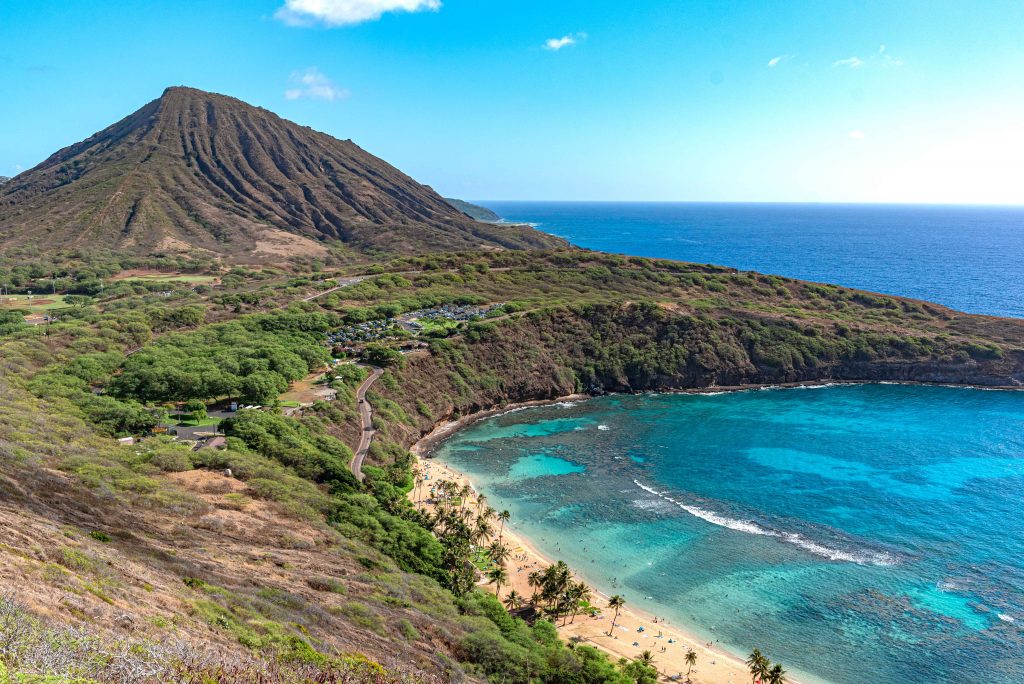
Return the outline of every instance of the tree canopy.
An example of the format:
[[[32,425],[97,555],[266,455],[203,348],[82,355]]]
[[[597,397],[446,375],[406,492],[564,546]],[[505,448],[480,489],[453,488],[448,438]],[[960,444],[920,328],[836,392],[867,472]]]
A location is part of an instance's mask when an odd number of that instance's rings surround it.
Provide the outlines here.
[[[329,361],[329,352],[323,344],[323,335],[333,326],[333,317],[325,314],[285,313],[252,316],[226,323],[208,326],[196,331],[168,334],[125,360],[122,373],[110,384],[112,393],[121,397],[131,397],[144,402],[211,400],[222,397],[238,398],[250,403],[269,404],[292,383]]]

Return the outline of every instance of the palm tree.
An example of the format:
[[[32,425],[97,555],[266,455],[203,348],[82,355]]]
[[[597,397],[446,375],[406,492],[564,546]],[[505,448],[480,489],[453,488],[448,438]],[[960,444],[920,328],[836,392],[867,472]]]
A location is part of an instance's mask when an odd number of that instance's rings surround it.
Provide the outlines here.
[[[767,678],[768,684],[785,684],[786,681],[785,676],[786,673],[781,664],[775,663],[767,673]]]
[[[487,519],[481,516],[476,521],[475,527],[473,531],[473,543],[479,543],[491,535],[493,530]]]
[[[770,667],[770,661],[756,647],[745,661],[752,676],[752,683],[756,682],[760,679],[764,679],[767,675]]]
[[[510,516],[510,512],[507,510],[502,510],[501,512],[496,514],[496,516],[500,523],[499,534],[499,542],[501,541],[505,522],[509,520]]]
[[[644,650],[636,660],[643,665],[648,667],[652,666],[654,658],[653,654],[648,650]]]
[[[531,598],[531,603],[536,603],[538,595],[543,584],[543,574],[539,571],[535,570],[528,574],[528,584],[533,590],[533,594]]]
[[[419,466],[413,466],[411,469],[411,473],[414,479],[414,495],[417,501],[419,501],[419,489],[422,482],[422,472]]]
[[[555,565],[549,566],[542,572],[542,589],[541,598],[550,604],[563,599],[572,580],[571,572],[565,561],[558,561]]]
[[[625,605],[625,599],[619,595],[613,595],[609,600],[608,607],[614,609],[614,614],[610,629],[608,633],[611,636],[616,625],[617,617],[622,606]]]
[[[508,582],[508,575],[506,570],[500,566],[496,566],[488,571],[487,576],[490,582],[496,585],[496,596],[500,597],[500,589],[502,584]]]
[[[508,593],[503,602],[509,611],[520,608],[523,604],[522,596],[514,589]]]
[[[509,549],[501,544],[499,541],[494,541],[488,548],[489,555],[494,562],[499,565],[504,565],[510,554]]]
[[[572,618],[571,622],[573,622],[583,602],[589,602],[592,596],[591,589],[583,582],[574,583],[570,590],[570,594],[572,601],[571,607],[572,613]]]
[[[697,660],[697,654],[692,648],[687,651],[685,656],[685,660],[688,665],[687,677],[689,677],[692,667],[696,664]]]

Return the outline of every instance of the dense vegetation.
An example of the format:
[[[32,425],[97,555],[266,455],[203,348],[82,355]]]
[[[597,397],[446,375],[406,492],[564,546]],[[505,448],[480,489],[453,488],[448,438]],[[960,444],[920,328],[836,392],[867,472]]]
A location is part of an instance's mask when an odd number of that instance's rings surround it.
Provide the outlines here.
[[[239,398],[245,403],[270,404],[287,389],[290,383],[301,379],[327,362],[329,354],[322,342],[326,334],[337,322],[334,316],[315,313],[282,313],[248,318],[206,327],[193,333],[168,335],[139,351],[125,362],[121,373],[111,385],[111,392],[117,396],[134,398],[144,402],[184,401],[190,399],[214,400],[218,398]]]
[[[726,269],[570,251],[527,254],[508,252],[405,257],[376,263],[295,261],[286,269],[219,268],[209,263],[69,255],[58,282],[82,298],[51,310],[52,321],[32,327],[10,310],[0,318],[0,489],[4,536],[0,541],[18,567],[0,565],[3,578],[30,573],[33,600],[95,632],[86,606],[53,604],[55,594],[129,611],[154,590],[165,604],[179,606],[172,617],[150,616],[146,633],[196,634],[293,681],[326,672],[352,653],[419,663],[412,670],[390,669],[394,676],[476,677],[505,682],[649,682],[655,674],[644,662],[616,663],[589,647],[562,645],[550,621],[569,620],[589,603],[588,590],[562,577],[540,578],[536,597],[502,596],[507,607],[533,605],[545,619],[532,626],[510,616],[500,600],[474,587],[476,554],[483,545],[492,563],[486,577],[501,594],[503,548],[493,511],[463,506],[464,493],[449,492],[440,508],[424,514],[406,496],[418,484],[407,447],[439,421],[508,402],[567,394],[832,378],[1008,382],[1022,373],[1021,323],[966,316],[933,305]],[[423,336],[430,348],[403,355],[390,347],[410,334],[364,348],[362,356],[388,368],[369,396],[377,431],[360,484],[348,469],[360,427],[354,389],[365,376],[355,365],[330,365],[326,334],[339,327],[443,304],[502,304],[484,319],[438,327]],[[163,436],[119,446],[111,436],[143,436],[174,413],[198,420],[230,398],[268,408],[240,411],[222,424],[227,448],[194,451]],[[338,396],[284,416],[279,397],[289,385],[321,375]],[[39,287],[56,262],[28,259],[0,261],[0,269],[23,290]],[[125,268],[186,272],[209,281],[134,280]],[[178,485],[229,468],[236,485]],[[26,540],[10,531],[49,515],[53,528],[31,531]],[[233,556],[232,572],[206,560],[210,547]],[[121,574],[128,560],[142,558],[146,579]],[[0,652],[5,668],[47,669]],[[363,280],[318,297],[353,274]],[[273,560],[251,560],[262,543]]]

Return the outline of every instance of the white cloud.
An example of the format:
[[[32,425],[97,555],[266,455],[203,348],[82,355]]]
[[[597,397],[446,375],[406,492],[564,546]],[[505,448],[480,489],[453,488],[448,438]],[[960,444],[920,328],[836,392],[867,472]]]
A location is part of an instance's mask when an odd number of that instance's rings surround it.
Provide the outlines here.
[[[847,66],[851,68],[856,68],[862,66],[865,62],[856,56],[853,56],[848,58],[835,61],[832,64],[832,66]]]
[[[897,67],[903,66],[904,62],[900,59],[892,56],[889,52],[886,44],[881,44],[877,52],[863,59],[857,56],[853,56],[845,59],[837,60],[832,63],[832,67],[844,66],[852,68],[856,68],[867,65],[872,66],[881,64],[882,66]]]
[[[879,46],[878,55],[887,66],[901,66],[905,63],[901,59],[895,58],[888,54],[886,45],[884,44]]]
[[[293,72],[289,78],[289,87],[285,92],[285,97],[290,100],[303,99],[317,99],[331,101],[347,98],[350,94],[348,90],[337,86],[329,78],[314,67]]]
[[[568,34],[560,38],[551,38],[545,41],[544,48],[553,51],[558,51],[563,48],[576,45],[587,37],[587,33],[577,33],[573,34]]]
[[[796,55],[780,55],[775,57],[774,57],[768,61],[767,66],[769,68],[773,68],[777,66],[794,58]]]
[[[321,24],[332,27],[356,24],[379,19],[383,14],[390,12],[416,12],[425,10],[436,11],[440,9],[442,4],[440,0],[285,0],[285,5],[277,10],[275,17],[289,25],[298,26],[306,26]]]
[[[867,136],[862,130],[856,129],[848,132],[848,138],[855,140],[864,140]]]

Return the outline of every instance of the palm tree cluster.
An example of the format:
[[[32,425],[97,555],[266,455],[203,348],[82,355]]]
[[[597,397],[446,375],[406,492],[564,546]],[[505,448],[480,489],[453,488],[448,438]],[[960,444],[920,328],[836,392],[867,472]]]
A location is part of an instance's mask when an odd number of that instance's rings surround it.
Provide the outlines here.
[[[574,621],[579,611],[592,598],[592,592],[585,583],[575,581],[569,568],[562,560],[542,570],[531,572],[528,576],[528,583],[533,591],[530,603],[541,608],[549,616],[556,619],[561,615],[564,624]]]
[[[777,663],[773,663],[757,649],[755,648],[747,659],[746,663],[751,674],[753,684],[783,684],[787,681],[785,677],[786,672],[781,664]]]
[[[480,495],[474,504],[470,503],[471,487],[450,481],[440,481],[434,487],[433,512],[425,515],[427,524],[444,549],[444,563],[452,579],[451,584],[457,593],[465,593],[472,589],[478,574],[472,560],[476,552],[485,551],[491,565],[483,572],[500,600],[502,587],[509,583],[509,575],[505,566],[512,554],[503,541],[504,526],[511,516],[507,510],[499,512],[487,505],[485,495]],[[536,606],[547,616],[557,620],[560,616],[564,623],[573,621],[582,607],[590,601],[592,593],[586,583],[575,581],[569,568],[562,560],[546,569],[530,573],[529,582],[534,594],[528,599],[513,590],[502,601],[511,611],[528,605]],[[496,536],[492,521],[497,521],[498,527]]]
[[[444,549],[442,561],[451,578],[450,585],[456,594],[468,593],[476,583],[477,571],[472,561],[475,550],[484,546],[493,535],[492,519],[497,515],[494,509],[486,505],[486,498],[480,495],[474,505],[470,505],[471,487],[450,481],[439,481],[434,488],[434,508],[432,513],[425,515],[425,522]],[[497,577],[490,577],[499,586],[507,580],[503,564],[509,552],[499,543],[491,543],[489,550],[492,559],[499,557],[502,561],[496,561],[497,569],[504,573]]]

